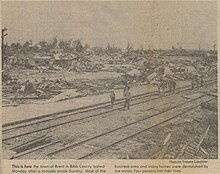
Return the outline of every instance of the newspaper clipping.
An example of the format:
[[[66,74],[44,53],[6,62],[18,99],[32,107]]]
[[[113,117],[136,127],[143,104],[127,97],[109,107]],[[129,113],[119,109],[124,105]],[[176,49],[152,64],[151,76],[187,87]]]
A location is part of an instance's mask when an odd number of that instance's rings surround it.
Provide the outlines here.
[[[220,173],[218,154],[218,23],[218,11],[219,3],[215,1],[164,1],[52,1],[1,1],[1,56],[2,82],[1,153],[1,174],[151,174],[155,173],[164,174],[206,173],[213,174]]]

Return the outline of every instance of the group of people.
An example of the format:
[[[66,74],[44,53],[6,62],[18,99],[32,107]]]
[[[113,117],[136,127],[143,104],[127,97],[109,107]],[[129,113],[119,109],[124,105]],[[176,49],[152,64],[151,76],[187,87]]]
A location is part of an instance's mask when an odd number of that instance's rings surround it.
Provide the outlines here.
[[[165,78],[161,78],[159,82],[158,83],[158,90],[159,94],[163,96],[164,94],[165,96],[165,92],[166,88],[168,88],[168,92],[171,93],[175,93],[176,87],[176,81],[172,79]]]
[[[175,93],[176,87],[176,81],[174,79],[165,77],[161,77],[158,83],[158,89],[159,95],[165,95],[166,88],[168,88],[168,92],[171,93]],[[126,107],[129,111],[130,107],[131,95],[130,91],[130,87],[126,85],[123,92],[124,100],[124,109],[126,109]],[[192,89],[197,88],[200,86],[202,87],[204,84],[203,76],[201,75],[197,75],[199,76],[193,76],[191,81]],[[116,99],[115,96],[115,92],[113,91],[110,92],[111,108],[113,108],[114,103]]]
[[[203,75],[196,75],[191,78],[191,83],[192,89],[198,88],[197,89],[200,87],[203,87],[204,85]]]
[[[129,111],[130,107],[130,103],[131,97],[130,88],[131,87],[127,86],[124,88],[123,95],[125,100],[124,105],[124,109],[126,109],[126,107]],[[110,92],[111,107],[112,109],[115,101],[115,92],[113,91]]]
[[[165,93],[166,88],[168,87],[170,93],[175,93],[176,88],[176,84],[175,80],[171,79],[161,79],[159,83],[158,84],[158,90],[159,94],[160,94],[164,95]],[[123,92],[124,102],[124,109],[128,109],[129,111],[130,107],[131,95],[130,91],[130,87],[126,85],[126,87],[125,87]],[[115,101],[116,100],[115,93],[114,91],[110,91],[110,96],[111,108],[113,108]]]

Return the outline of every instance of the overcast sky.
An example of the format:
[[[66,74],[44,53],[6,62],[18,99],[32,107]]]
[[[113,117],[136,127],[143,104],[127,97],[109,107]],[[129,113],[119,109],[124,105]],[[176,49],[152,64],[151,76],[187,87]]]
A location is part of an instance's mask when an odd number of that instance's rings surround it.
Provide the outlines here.
[[[10,43],[15,42],[24,42],[31,39],[35,43],[41,40],[49,40],[56,36],[61,39],[82,39],[83,43],[88,43],[92,46],[106,46],[108,42],[124,49],[128,42],[133,43],[134,47],[140,47],[142,44],[144,48],[157,48],[166,49],[171,48],[172,45],[177,46],[178,42],[183,48],[198,49],[200,43],[200,48],[212,49],[214,40],[217,40],[217,2],[145,2],[140,2],[2,2],[2,27],[8,28],[9,35],[6,38],[6,42]]]

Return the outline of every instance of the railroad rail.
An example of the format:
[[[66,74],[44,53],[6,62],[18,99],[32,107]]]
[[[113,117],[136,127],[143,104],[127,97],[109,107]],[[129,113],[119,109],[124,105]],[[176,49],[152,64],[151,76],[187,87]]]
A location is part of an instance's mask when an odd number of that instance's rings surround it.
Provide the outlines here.
[[[54,155],[58,153],[72,148],[80,145],[90,141],[107,135],[117,131],[128,127],[144,121],[153,117],[157,116],[161,114],[172,110],[185,104],[183,103],[182,103],[167,109],[162,112],[155,114],[153,114],[149,116],[146,118],[138,120],[129,124],[124,125],[110,131],[97,135],[85,140],[72,144],[65,148],[61,150],[62,149],[57,150],[60,152],[55,152],[48,153],[48,156]],[[145,94],[146,96],[144,97],[139,95],[140,98],[136,97],[136,99],[131,102],[136,102],[131,105],[136,105],[150,101],[161,98],[162,97],[157,95],[159,94],[153,95],[155,94],[151,93],[152,95]],[[10,137],[7,137],[4,141],[19,137],[24,136],[30,134],[34,133],[32,132],[37,132],[42,131],[42,129],[38,129],[30,132],[27,132]],[[99,113],[93,116],[93,115],[88,116],[87,118],[95,117],[97,115],[101,115],[105,113],[112,112],[121,108],[120,103],[124,102],[123,101],[123,100],[119,103],[117,103],[117,108],[101,113]],[[47,148],[53,145],[53,146],[60,142],[61,141],[56,141],[45,145],[39,148],[37,148],[33,151],[37,151],[38,149]],[[187,88],[191,86],[184,86],[186,87],[179,88],[177,93],[189,90],[191,89]],[[32,153],[32,150],[27,151],[29,152],[25,152],[22,154],[17,154],[17,157],[16,156],[13,158],[17,158],[19,157],[29,153]],[[78,159],[83,159],[92,156],[98,152],[95,152],[95,153],[84,156],[78,157]],[[152,97],[153,96],[157,96],[153,98],[149,98],[148,100],[141,101],[137,99],[142,99],[148,97]],[[69,121],[67,122],[62,123],[59,125],[52,125],[52,127],[55,127],[69,123],[71,122]],[[215,81],[210,81],[205,84],[209,85],[214,83],[217,81],[213,80]],[[78,120],[76,119],[72,120],[72,122],[78,121],[80,120],[87,119],[83,117]],[[45,127],[44,130],[52,128],[49,126],[51,128]],[[165,96],[172,95],[173,94],[169,94]],[[16,132],[18,128],[15,128]],[[196,98],[195,101],[196,100],[200,98]],[[186,102],[185,102],[186,105],[188,103]],[[118,141],[121,142],[122,142],[122,140]],[[112,146],[107,145],[109,146],[107,148]],[[194,99],[190,101],[194,101]],[[149,110],[151,109],[153,108],[149,108]],[[182,112],[181,116],[183,114]],[[190,108],[189,111],[191,110]],[[127,138],[124,141],[123,139],[124,142]]]
[[[142,130],[136,133],[122,139],[120,139],[120,140],[113,143],[109,144],[106,146],[97,150],[82,156],[81,156],[76,159],[83,159],[92,158],[102,151],[114,146],[115,146],[115,145],[127,140],[136,136],[140,134],[150,130],[154,128],[162,125],[176,118],[181,116],[187,112],[188,112],[200,106],[201,104],[201,103],[189,109],[188,111],[182,112],[168,119],[161,122],[150,127]],[[213,100],[214,99],[210,99],[209,101]]]
[[[106,102],[102,103],[96,104],[90,106],[80,107],[82,108],[73,109],[65,111],[49,114],[36,117],[23,120],[16,121],[11,123],[7,123],[2,125],[2,131],[3,133],[11,130],[24,127],[29,126],[40,123],[63,118],[87,112],[95,111],[96,110],[105,108],[109,106],[110,106],[110,102]],[[134,100],[141,99],[147,97],[158,95],[158,92],[156,91],[152,91],[154,92],[151,92],[135,95],[131,98]],[[191,86],[192,85],[189,85],[175,89],[178,91],[184,89],[189,90]],[[121,99],[117,99],[115,102],[115,105],[118,105],[124,102],[124,100],[122,97]],[[206,81],[206,84],[209,84],[217,81],[215,79],[213,80]],[[106,112],[107,113],[115,110],[113,109]],[[172,94],[167,94],[170,95]]]
[[[47,154],[48,156],[55,155],[66,150],[74,148],[78,146],[86,143],[96,139],[101,138],[112,133],[114,133],[125,128],[130,128],[130,127],[154,117],[158,116],[165,113],[169,111],[176,110],[177,107],[181,107],[187,104],[194,102],[199,99],[206,96],[202,96],[192,100],[189,103],[189,101],[181,103],[173,107],[167,109],[161,112],[154,114],[151,115],[147,117],[136,121],[129,124],[124,125],[101,134],[94,136],[82,141],[69,145],[68,146]],[[185,109],[184,112],[181,112],[163,121],[140,131],[139,131],[136,133],[121,139],[102,148],[100,148],[100,149],[85,155],[78,157],[78,159],[82,159],[92,156],[98,152],[102,151],[119,143],[135,136],[139,134],[149,130],[165,123],[175,118],[179,117],[187,112],[188,112],[200,106],[201,102],[195,106]],[[213,98],[211,99],[207,101],[209,101],[213,100]],[[114,137],[112,134],[111,137]],[[144,126],[140,126],[140,128],[142,127]]]
[[[202,95],[204,96],[201,96],[191,100],[192,101],[183,102],[173,107],[167,109],[163,111],[156,114],[153,114],[147,117],[136,121],[129,124],[124,125],[110,131],[97,135],[87,139],[80,142],[75,143],[63,148],[47,154],[47,156],[52,156],[64,151],[68,150],[86,143],[96,139],[104,137],[107,135],[109,135],[125,128],[130,128],[128,127],[133,126],[146,120],[162,114],[167,112],[172,111],[179,107],[181,107],[190,103],[195,102],[195,101],[204,97],[208,97],[206,95]],[[78,157],[78,159],[82,159],[87,158],[93,156],[99,152],[100,152],[119,143],[124,141],[137,135],[143,132],[145,132],[156,127],[168,122],[171,120],[176,118],[179,117],[185,113],[190,111],[201,105],[200,104],[205,101],[202,100],[202,102],[199,102],[196,106],[190,107],[186,107],[183,112],[177,113],[179,114],[174,114],[174,116],[168,117],[170,118],[164,120],[145,129],[143,129],[129,136],[123,138],[113,143],[111,143],[95,151],[82,156]],[[212,98],[206,101],[207,102],[208,102],[214,99],[213,96]],[[22,155],[16,155],[19,157]]]
[[[110,109],[106,111],[89,115],[84,117],[71,119],[63,122],[44,127],[45,128],[40,128],[30,131],[16,135],[11,136],[7,137],[4,137],[5,133],[6,135],[9,131],[10,134],[13,129],[16,133],[20,127],[21,128],[22,128],[39,124],[40,123],[47,123],[48,125],[48,121],[53,121],[67,117],[71,117],[75,115],[91,111],[96,111],[99,109],[101,109],[106,108],[106,104],[104,107],[102,106],[98,108],[93,108],[88,110],[84,110],[76,113],[70,113],[55,117],[53,116],[50,117],[52,118],[48,118],[45,120],[40,120],[22,125],[15,126],[8,128],[3,128],[2,133],[3,131],[3,135],[2,141],[11,140],[11,139],[20,137],[38,132],[50,129],[55,127],[64,125],[66,124],[75,122],[80,121],[94,117],[97,117],[101,115],[115,111],[122,108],[120,105],[120,104],[124,102],[123,99],[119,99],[116,104],[118,107],[113,108],[115,109]],[[157,92],[149,92],[151,93],[146,93],[135,96],[133,98],[132,102],[137,101],[140,99],[148,98],[150,99],[147,100],[136,102],[130,105],[132,106],[158,99],[159,97]],[[190,87],[192,86],[188,85],[177,89],[179,91],[175,92],[177,93],[192,89]],[[212,80],[205,83],[208,85],[216,82],[216,80],[212,81]],[[173,94],[168,94],[165,96],[171,95]],[[155,96],[154,98],[150,98],[150,97]],[[109,101],[108,104],[109,106]]]

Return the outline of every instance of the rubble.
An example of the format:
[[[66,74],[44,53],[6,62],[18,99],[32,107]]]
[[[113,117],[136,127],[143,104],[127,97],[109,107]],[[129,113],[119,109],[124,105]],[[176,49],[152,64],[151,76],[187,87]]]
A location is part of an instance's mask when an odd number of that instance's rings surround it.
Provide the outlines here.
[[[50,98],[47,102],[51,103],[53,102],[62,101],[67,99],[71,99],[79,97],[82,97],[86,95],[87,94],[76,92],[76,89],[68,89],[70,90],[65,90],[67,91],[63,92],[62,93],[57,95],[52,98]]]
[[[125,74],[127,74],[131,76],[140,76],[141,74],[141,73],[138,69],[134,69],[132,70]]]
[[[219,106],[215,103],[209,103],[211,102],[207,103],[202,103],[201,106],[202,109],[205,109],[216,112],[218,111],[218,107],[216,106]]]
[[[151,81],[156,80],[154,79],[158,76],[156,72],[154,72],[147,77],[148,81]]]
[[[60,41],[55,37],[52,44],[46,41],[42,41],[35,46],[37,51],[33,51],[20,52],[19,50],[12,52],[9,51],[8,60],[4,67],[3,76],[3,98],[10,100],[16,104],[20,104],[25,101],[18,100],[26,100],[51,99],[55,97],[66,95],[64,90],[74,89],[79,96],[92,95],[97,95],[105,93],[112,89],[124,88],[124,85],[132,84],[135,85],[159,84],[162,76],[166,79],[171,79],[177,81],[186,81],[198,76],[209,77],[215,75],[217,70],[217,66],[216,59],[212,58],[208,64],[203,63],[203,57],[194,57],[194,59],[188,58],[194,53],[186,49],[184,54],[175,50],[148,50],[140,49],[134,50],[132,44],[128,44],[127,48],[123,50],[110,44],[105,48],[98,47],[90,48],[88,44],[83,45],[81,39],[65,41]],[[65,79],[66,76],[71,76],[72,73],[78,73],[74,76],[80,75],[87,72],[91,73],[110,72],[118,74],[119,78],[115,78],[101,79],[96,81],[90,80],[84,83],[84,79]],[[36,76],[40,73],[40,76],[46,76],[43,80]],[[71,98],[77,94],[71,95],[66,98]],[[28,78],[30,81],[24,83]]]
[[[184,98],[192,100],[196,98],[200,97],[204,94],[200,93],[194,93],[190,95],[181,96]]]
[[[18,145],[18,146],[12,148],[11,150],[12,150],[18,153],[25,151],[39,145],[40,144],[44,144],[50,141],[50,138],[53,136],[48,136],[44,135],[39,137],[38,137],[26,143]]]

